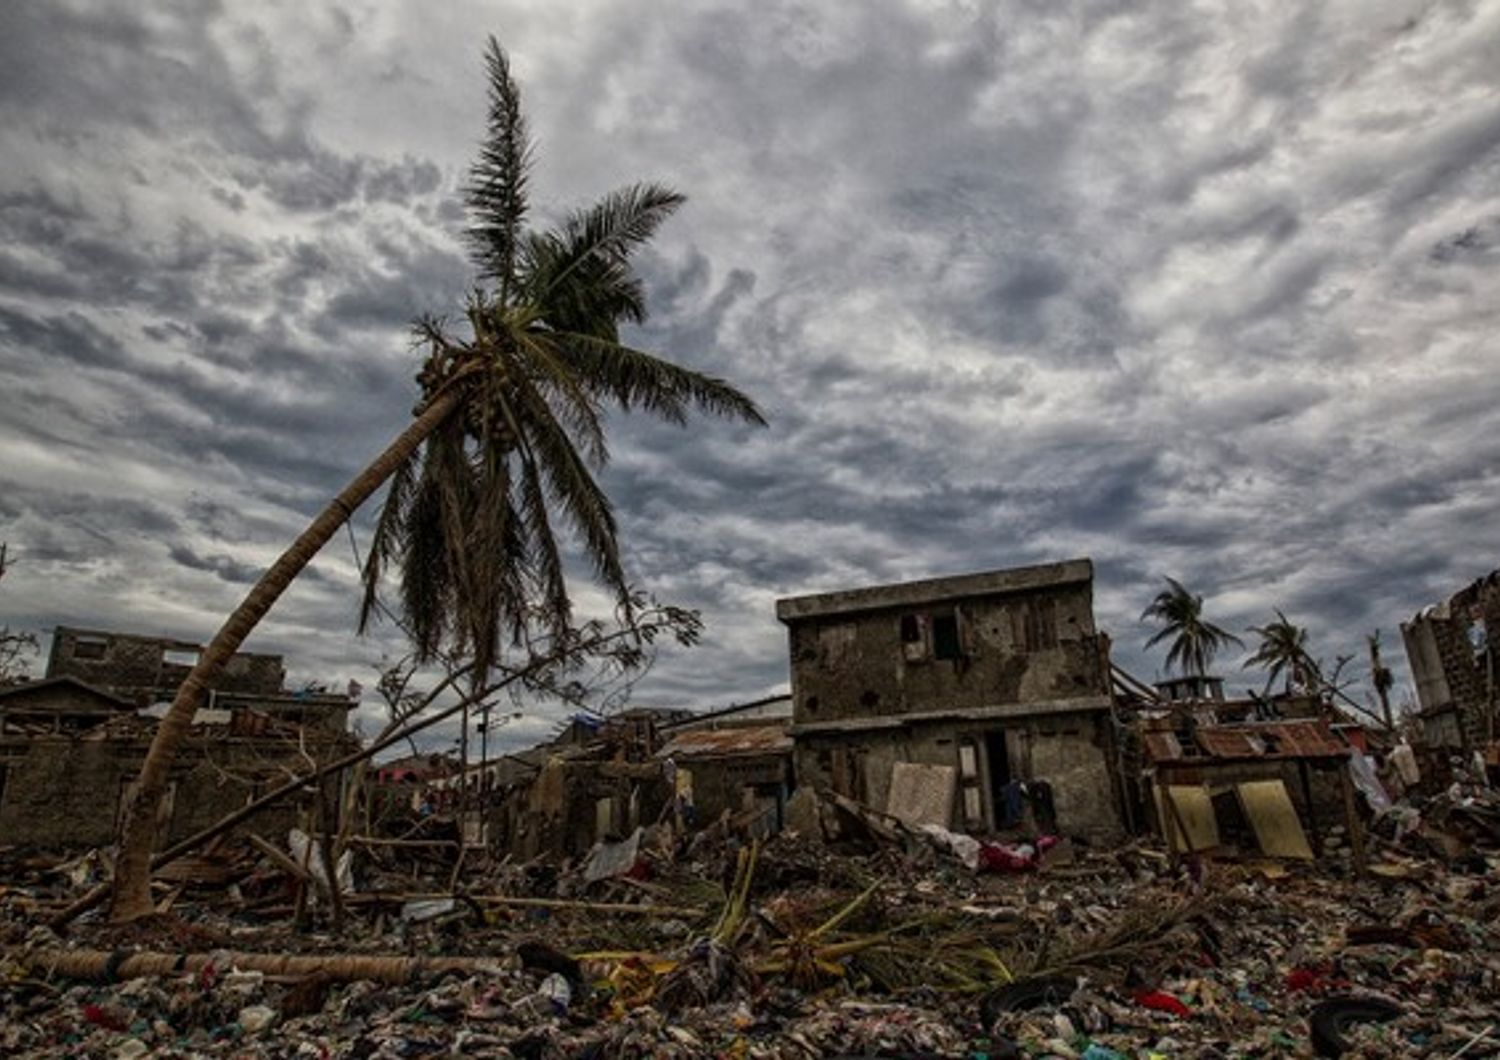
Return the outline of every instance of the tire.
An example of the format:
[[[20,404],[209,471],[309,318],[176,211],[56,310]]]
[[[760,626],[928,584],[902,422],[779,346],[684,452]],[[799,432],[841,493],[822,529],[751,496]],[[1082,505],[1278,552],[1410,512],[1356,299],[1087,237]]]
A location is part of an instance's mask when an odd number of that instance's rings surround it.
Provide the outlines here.
[[[985,995],[980,1004],[980,1018],[986,1029],[993,1028],[1000,1016],[1006,1013],[1028,1011],[1040,1008],[1056,1008],[1066,1003],[1075,991],[1077,983],[1072,977],[1048,976],[1008,984]]]
[[[1309,1016],[1311,1042],[1318,1057],[1339,1057],[1350,1047],[1344,1036],[1344,1031],[1356,1025],[1366,1023],[1387,1023],[1399,1017],[1403,1010],[1393,1003],[1376,997],[1340,997],[1326,1000],[1315,1006]]]

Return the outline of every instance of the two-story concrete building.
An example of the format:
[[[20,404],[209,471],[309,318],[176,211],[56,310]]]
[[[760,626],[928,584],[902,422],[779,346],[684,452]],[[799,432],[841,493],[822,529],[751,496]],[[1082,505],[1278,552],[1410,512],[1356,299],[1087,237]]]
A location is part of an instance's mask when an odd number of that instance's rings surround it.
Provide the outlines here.
[[[1043,798],[1059,832],[1104,840],[1122,833],[1112,736],[1111,688],[1107,638],[1096,631],[1092,607],[1092,562],[1083,560],[780,599],[776,613],[789,632],[797,784],[820,786],[894,813],[908,794],[932,808],[954,828],[988,832],[1018,823],[1017,798]]]

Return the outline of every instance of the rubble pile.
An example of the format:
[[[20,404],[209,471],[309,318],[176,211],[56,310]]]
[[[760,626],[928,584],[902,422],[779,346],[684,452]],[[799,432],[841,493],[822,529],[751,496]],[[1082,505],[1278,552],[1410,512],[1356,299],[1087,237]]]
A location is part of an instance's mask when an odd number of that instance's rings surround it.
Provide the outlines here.
[[[1029,1057],[1500,1056],[1500,857],[1478,837],[1454,857],[1437,857],[1418,829],[1377,842],[1365,875],[1344,855],[1308,863],[1207,861],[1139,842],[1106,852],[1052,843],[1030,868],[983,872],[929,835],[839,849],[786,832],[762,844],[723,835],[686,840],[652,829],[563,865],[395,853],[358,859],[337,931],[326,895],[250,845],[226,844],[198,871],[164,885],[167,912],[152,921],[111,929],[95,912],[59,936],[41,924],[102,872],[99,855],[63,862],[0,850],[0,1054],[33,1056],[560,1057]]]

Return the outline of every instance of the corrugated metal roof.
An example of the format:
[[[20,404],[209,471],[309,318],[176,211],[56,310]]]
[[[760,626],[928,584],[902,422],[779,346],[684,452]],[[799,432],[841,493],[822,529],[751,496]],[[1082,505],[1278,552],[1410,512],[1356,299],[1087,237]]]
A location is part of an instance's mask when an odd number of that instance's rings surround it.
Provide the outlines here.
[[[1182,757],[1182,750],[1174,733],[1157,731],[1144,733],[1144,741],[1148,757],[1153,761],[1173,760]]]
[[[1221,759],[1265,759],[1339,757],[1348,754],[1349,745],[1334,733],[1323,719],[1303,719],[1288,721],[1199,726],[1194,733],[1200,754],[1184,754],[1175,736],[1168,732],[1148,732],[1143,735],[1148,756],[1153,761],[1182,761],[1196,758]]]
[[[680,733],[656,754],[658,758],[678,757],[687,758],[738,755],[766,755],[790,753],[794,742],[783,725],[740,726],[717,729],[699,729]]]

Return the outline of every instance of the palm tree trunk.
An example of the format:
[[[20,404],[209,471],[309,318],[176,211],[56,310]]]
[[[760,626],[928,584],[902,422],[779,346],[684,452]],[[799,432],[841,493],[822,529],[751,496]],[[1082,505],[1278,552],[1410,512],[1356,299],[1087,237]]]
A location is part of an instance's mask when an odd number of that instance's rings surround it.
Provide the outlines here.
[[[458,407],[461,392],[455,386],[439,394],[421,414],[313,520],[296,540],[261,577],[204,650],[179,689],[157,729],[136,783],[136,795],[123,817],[110,914],[114,922],[133,920],[151,914],[150,865],[158,807],[166,791],[169,771],[212,684],[258,622],[330,538],[439,424]]]

